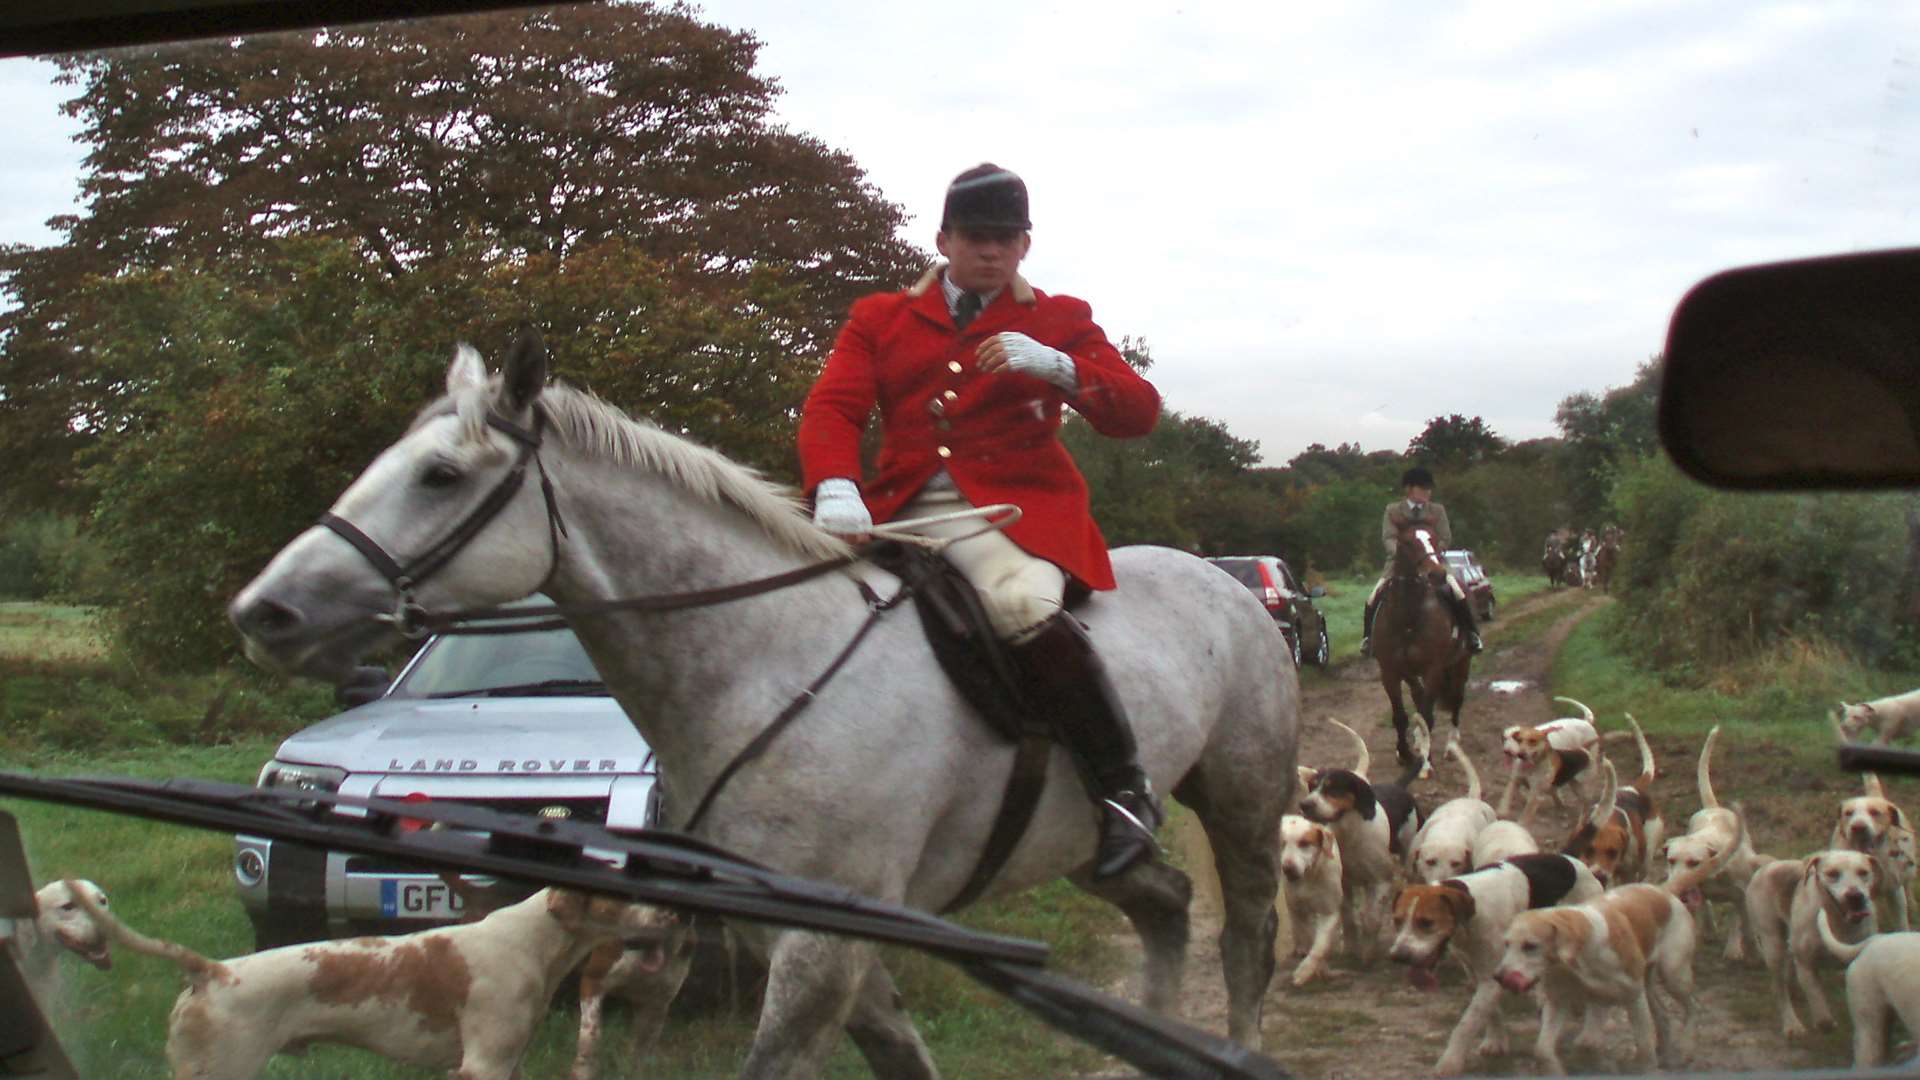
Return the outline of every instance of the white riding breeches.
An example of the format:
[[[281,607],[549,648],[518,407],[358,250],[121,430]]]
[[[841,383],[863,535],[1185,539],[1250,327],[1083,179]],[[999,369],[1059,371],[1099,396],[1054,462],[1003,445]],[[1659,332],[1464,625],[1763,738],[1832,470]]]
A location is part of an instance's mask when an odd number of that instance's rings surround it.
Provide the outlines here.
[[[1371,605],[1377,601],[1380,593],[1392,576],[1388,572],[1380,578],[1369,595],[1367,604]],[[1449,587],[1454,596],[1464,600],[1466,595],[1462,585],[1452,573],[1448,573],[1446,577]]]
[[[993,630],[1004,640],[1017,643],[1061,610],[1067,576],[1061,568],[1024,550],[980,517],[911,529],[918,534],[936,538],[967,537],[946,547],[944,556],[979,592]],[[896,521],[955,513],[972,507],[956,488],[936,483],[924,488],[897,513]]]

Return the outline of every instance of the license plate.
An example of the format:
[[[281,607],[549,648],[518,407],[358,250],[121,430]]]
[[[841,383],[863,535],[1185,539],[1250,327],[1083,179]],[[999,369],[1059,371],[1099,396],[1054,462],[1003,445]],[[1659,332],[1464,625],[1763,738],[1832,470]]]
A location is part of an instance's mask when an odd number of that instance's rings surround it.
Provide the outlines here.
[[[464,911],[464,902],[446,883],[436,880],[424,880],[388,879],[381,882],[381,912],[383,917],[399,919],[456,919]]]

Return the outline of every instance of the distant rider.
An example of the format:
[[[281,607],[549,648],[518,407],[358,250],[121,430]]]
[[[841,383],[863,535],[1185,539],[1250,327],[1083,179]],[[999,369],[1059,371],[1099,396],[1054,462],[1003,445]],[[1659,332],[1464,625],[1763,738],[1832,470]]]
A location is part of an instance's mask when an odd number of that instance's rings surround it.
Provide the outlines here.
[[[1416,466],[1406,470],[1401,479],[1404,497],[1389,504],[1383,513],[1381,539],[1387,558],[1387,564],[1364,608],[1362,656],[1371,656],[1374,619],[1382,592],[1391,574],[1401,528],[1410,521],[1429,525],[1441,552],[1453,546],[1448,514],[1443,505],[1431,499],[1435,483],[1432,473],[1424,467]],[[1453,614],[1471,653],[1477,654],[1484,648],[1470,604],[1459,581],[1449,572],[1446,576],[1447,588],[1442,594]]]

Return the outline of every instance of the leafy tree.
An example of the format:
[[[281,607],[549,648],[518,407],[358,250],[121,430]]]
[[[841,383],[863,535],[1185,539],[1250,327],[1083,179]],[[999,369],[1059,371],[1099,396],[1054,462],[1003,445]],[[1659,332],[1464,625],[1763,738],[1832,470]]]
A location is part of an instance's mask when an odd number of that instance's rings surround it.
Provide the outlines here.
[[[222,617],[222,605],[285,541],[309,523],[439,390],[454,340],[470,340],[489,357],[500,357],[522,319],[546,327],[556,375],[748,461],[771,467],[790,458],[791,429],[780,408],[798,399],[812,368],[780,347],[781,327],[801,319],[799,302],[776,280],[744,279],[730,298],[688,294],[661,263],[616,240],[562,260],[546,257],[488,267],[478,255],[441,259],[392,284],[343,240],[308,237],[269,243],[248,267],[191,265],[97,281],[82,299],[96,314],[76,337],[111,378],[142,383],[143,393],[116,413],[84,456],[85,480],[96,497],[91,529],[113,560],[119,631],[137,655],[173,666],[202,666],[231,658],[234,640]]]
[[[1660,359],[1655,357],[1637,369],[1634,380],[1626,386],[1610,389],[1601,395],[1581,391],[1562,400],[1554,418],[1564,437],[1566,452],[1564,463],[1572,514],[1582,523],[1596,522],[1607,510],[1609,493],[1619,469],[1640,458],[1657,452],[1658,444],[1655,415],[1660,375]]]
[[[1507,443],[1489,428],[1480,416],[1469,418],[1457,413],[1431,419],[1423,432],[1410,441],[1406,452],[1409,457],[1448,467],[1466,467],[1497,455]]]
[[[89,281],[192,265],[209,267],[231,282],[278,239],[317,235],[337,239],[376,276],[395,283],[450,260],[459,265],[566,264],[615,240],[652,259],[674,289],[725,306],[752,282],[775,280],[799,303],[799,317],[780,319],[778,347],[816,358],[855,296],[909,279],[922,257],[894,236],[904,213],[880,197],[851,158],[771,121],[775,84],[752,71],[760,43],[750,35],[701,23],[689,7],[620,3],[368,25],[182,46],[151,47],[63,58],[61,77],[80,92],[67,106],[91,147],[82,184],[85,213],[56,220],[62,244],[0,252],[0,277],[11,309],[0,319],[0,449],[17,473],[10,500],[37,505],[85,500],[72,486],[74,454],[135,406],[146,384],[118,379],[80,339],[91,312],[77,307]]]
[[[1100,436],[1078,417],[1069,417],[1060,435],[1089,483],[1094,514],[1110,544],[1153,543],[1199,552],[1214,552],[1259,529],[1267,502],[1259,487],[1245,475],[1258,458],[1258,442],[1235,438],[1220,422],[1164,411],[1153,433],[1139,439],[1119,440]]]

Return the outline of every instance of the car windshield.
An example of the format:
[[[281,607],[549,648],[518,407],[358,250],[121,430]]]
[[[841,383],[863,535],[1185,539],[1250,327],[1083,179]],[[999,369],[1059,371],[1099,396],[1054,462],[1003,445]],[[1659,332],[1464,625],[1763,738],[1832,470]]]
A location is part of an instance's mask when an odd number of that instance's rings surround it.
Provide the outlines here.
[[[434,638],[396,681],[390,696],[405,698],[422,697],[497,696],[512,692],[531,694],[605,694],[606,687],[577,637],[568,628],[526,633],[506,634],[445,635]]]
[[[1386,1076],[1842,1069],[1856,1060],[1846,969],[1821,962],[1813,910],[1776,891],[1756,928],[1742,882],[1836,846],[1863,845],[1891,871],[1848,939],[1901,928],[1904,831],[1835,832],[1842,800],[1886,800],[1886,822],[1920,813],[1920,779],[1837,770],[1834,734],[1914,746],[1920,682],[1920,493],[1732,492],[1695,483],[1662,447],[1660,401],[1671,313],[1698,283],[1729,267],[1920,243],[1920,3],[1882,0],[1130,4],[978,0],[966,5],[614,0],[368,20],[403,3],[0,2],[0,33],[97,8],[349,12],[346,24],[0,59],[8,142],[0,207],[0,767],[468,800],[549,821],[682,821],[707,798],[699,839],[784,838],[740,854],[847,889],[894,889],[935,910],[960,893],[978,851],[1058,856],[1112,819],[1101,785],[1165,804],[1158,846],[1192,887],[1192,993],[1162,995],[1194,1026],[1252,1037],[1301,1080]],[[1637,1001],[1595,1003],[1590,1030],[1538,1055],[1544,992],[1579,980],[1497,971],[1494,939],[1425,956],[1395,946],[1406,859],[1369,847],[1363,886],[1309,895],[1268,862],[1295,768],[1350,769],[1354,740],[1413,806],[1435,809],[1469,790],[1456,742],[1512,847],[1557,853],[1641,775],[1659,819],[1630,830],[1608,882],[1671,883],[1662,841],[1699,833],[1739,859],[1664,913],[1699,929],[1662,935],[1652,1013],[1672,1045],[1642,1049]],[[842,551],[808,522],[853,535],[936,502],[1005,499],[1024,516],[998,515],[1019,603],[983,605],[1017,643],[982,666],[1033,677],[1119,761],[1061,759],[1026,839],[992,830],[1016,751],[941,682],[911,604],[876,611],[841,572],[707,608],[610,615],[630,651],[609,689],[570,630],[399,640],[394,584],[433,614],[539,587],[585,602],[727,589]],[[636,1066],[653,1076],[860,1074],[910,1016],[941,1076],[1052,1077],[1111,1074],[1113,1061],[892,950],[858,1006],[792,997],[790,1013],[845,1018],[858,1040],[796,1039],[823,1064],[788,1068],[757,1040],[759,1003],[816,977],[773,978],[720,936]],[[236,855],[234,836],[9,799],[37,888],[71,875],[97,880],[135,931],[222,958],[257,948],[242,888],[294,905],[457,916],[448,883],[285,843]],[[57,1024],[86,1076],[162,1078],[179,965],[149,955],[58,955]],[[1057,971],[1141,999],[1144,928],[1172,925],[1117,890],[1021,871],[1033,886],[966,907],[971,924],[1052,943]],[[1585,717],[1596,737],[1566,775],[1520,774],[1502,732]],[[525,1075],[569,1075],[583,1012],[574,978],[541,1016]],[[353,1045],[318,1044],[261,1075],[425,1077]],[[1260,803],[1228,824],[1198,757],[1258,746]],[[292,604],[231,605],[269,567],[342,616],[333,634]],[[1449,576],[1396,576],[1398,521],[1428,521]],[[1293,725],[1275,738],[1213,738],[1206,724],[1281,716]],[[986,192],[1010,215],[961,229],[946,212]],[[1870,458],[1883,445],[1818,409],[1833,441]],[[302,941],[388,931],[321,913]],[[1275,970],[1254,1016],[1224,988]],[[1263,846],[1246,858],[1207,849],[1224,828]],[[1892,413],[1920,415],[1910,377],[1883,395]],[[999,253],[977,291],[968,258]],[[1211,692],[1253,671],[1258,691]],[[616,1036],[648,1021],[615,1009]]]

